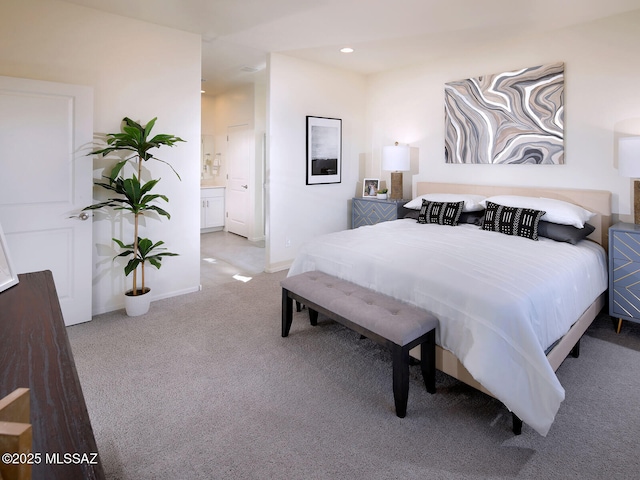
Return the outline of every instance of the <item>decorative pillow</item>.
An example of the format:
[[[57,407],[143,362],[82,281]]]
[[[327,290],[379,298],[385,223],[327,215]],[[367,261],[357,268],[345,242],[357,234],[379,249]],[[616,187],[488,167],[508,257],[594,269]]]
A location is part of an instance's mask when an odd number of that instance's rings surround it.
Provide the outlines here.
[[[548,222],[540,220],[538,228],[538,236],[545,237],[560,242],[566,242],[574,245],[592,233],[596,228],[586,222],[583,228],[579,228],[569,225],[565,225]]]
[[[418,210],[410,210],[405,214],[403,218],[408,219],[412,219],[417,220],[419,219],[420,211]]]
[[[404,205],[405,208],[419,210],[422,208],[422,200],[438,202],[455,202],[464,201],[464,205],[463,212],[480,211],[485,208],[479,203],[487,197],[481,195],[463,194],[449,194],[445,193],[441,194],[434,193],[430,194],[425,194],[414,199]]]
[[[482,230],[495,231],[505,234],[524,237],[534,240],[538,240],[538,227],[541,217],[546,213],[539,210],[500,205],[487,200]]]
[[[541,197],[531,197],[507,195],[501,195],[488,198],[480,203],[486,206],[487,201],[506,206],[525,208],[529,209],[542,210],[546,212],[542,220],[559,224],[572,225],[578,228],[583,228],[585,223],[596,214],[583,208],[571,203],[559,200]]]
[[[435,202],[423,200],[418,220],[418,223],[436,223],[442,225],[456,226],[458,222],[464,206],[464,201],[456,202]]]
[[[484,213],[483,211],[473,212],[465,212],[463,211],[460,216],[457,224],[471,224],[481,226]],[[409,210],[403,218],[409,219],[419,220],[420,211],[418,210]]]

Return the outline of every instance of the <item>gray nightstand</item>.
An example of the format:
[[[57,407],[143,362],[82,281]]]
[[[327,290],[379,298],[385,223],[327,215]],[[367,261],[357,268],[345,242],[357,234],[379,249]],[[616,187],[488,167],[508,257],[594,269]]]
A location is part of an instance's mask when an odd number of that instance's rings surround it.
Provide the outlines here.
[[[609,228],[609,315],[619,319],[617,331],[620,331],[622,320],[627,320],[640,323],[640,225],[620,222]]]
[[[375,198],[361,197],[353,198],[352,209],[352,228],[356,228],[365,225],[371,225],[385,221],[395,220],[404,216],[409,210],[402,207],[409,200],[391,200],[389,199],[383,200]]]

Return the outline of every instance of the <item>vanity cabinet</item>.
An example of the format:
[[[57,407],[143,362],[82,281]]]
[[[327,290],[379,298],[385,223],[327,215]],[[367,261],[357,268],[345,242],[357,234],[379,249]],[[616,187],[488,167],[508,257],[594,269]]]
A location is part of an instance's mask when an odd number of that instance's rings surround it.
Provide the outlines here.
[[[208,187],[206,188],[201,188],[201,229],[221,230],[224,226],[225,222],[225,187]]]

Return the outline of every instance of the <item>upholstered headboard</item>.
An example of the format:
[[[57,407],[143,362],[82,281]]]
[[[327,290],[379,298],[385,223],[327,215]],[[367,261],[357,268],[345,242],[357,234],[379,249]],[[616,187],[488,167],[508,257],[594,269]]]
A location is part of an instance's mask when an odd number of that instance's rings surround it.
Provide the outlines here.
[[[562,200],[578,205],[597,214],[589,222],[596,229],[588,238],[600,244],[606,249],[608,245],[608,230],[611,223],[611,193],[603,190],[586,190],[540,187],[522,187],[477,185],[429,182],[418,182],[416,188],[416,196],[428,193],[467,193],[487,196],[500,195],[516,195],[551,198]]]

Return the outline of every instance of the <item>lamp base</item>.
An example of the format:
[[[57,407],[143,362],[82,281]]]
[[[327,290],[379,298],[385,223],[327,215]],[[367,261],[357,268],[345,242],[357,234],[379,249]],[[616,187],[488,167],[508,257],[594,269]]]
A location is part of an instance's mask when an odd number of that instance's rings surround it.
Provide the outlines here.
[[[393,200],[399,200],[403,198],[403,176],[402,172],[391,172],[391,190],[389,198]]]
[[[634,183],[634,222],[636,225],[640,225],[640,180],[635,180]]]

